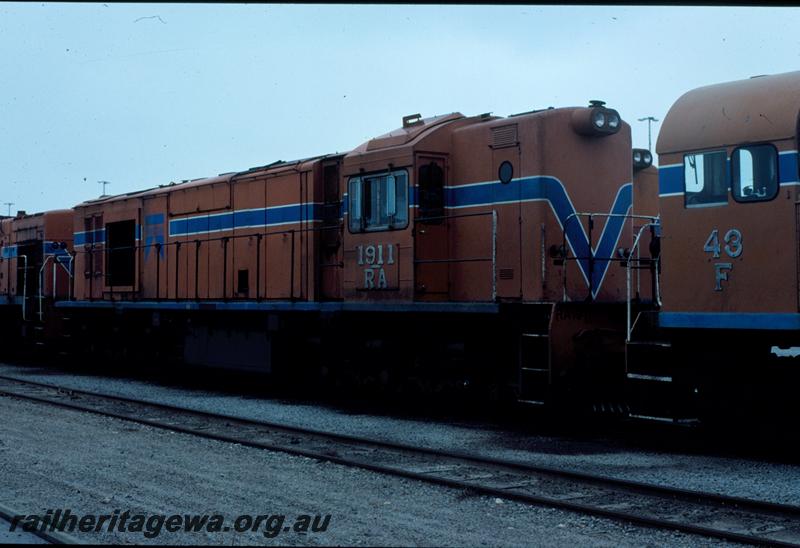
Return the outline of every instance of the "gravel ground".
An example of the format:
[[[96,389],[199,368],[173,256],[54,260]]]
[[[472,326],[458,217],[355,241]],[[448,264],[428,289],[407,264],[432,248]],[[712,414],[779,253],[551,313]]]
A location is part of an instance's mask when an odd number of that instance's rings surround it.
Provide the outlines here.
[[[620,478],[770,501],[800,505],[800,466],[744,459],[650,450],[635,448],[606,440],[571,439],[551,436],[529,435],[470,425],[351,413],[332,407],[298,404],[294,402],[164,386],[147,381],[73,374],[41,368],[0,365],[0,373],[72,387],[170,403],[191,408],[289,424],[315,429],[394,441],[418,446],[437,447],[521,461],[535,464],[606,475]]]
[[[31,533],[20,531],[18,527],[15,531],[10,531],[11,523],[8,521],[0,518],[0,544],[49,544],[47,541]]]
[[[546,508],[533,507],[363,471],[334,464],[180,434],[118,420],[0,396],[0,416],[16,418],[0,422],[0,492],[7,503],[22,512],[43,514],[48,509],[68,509],[75,515],[108,515],[116,511],[146,514],[221,514],[229,526],[238,515],[285,515],[288,524],[301,514],[331,514],[327,531],[303,534],[289,531],[268,539],[261,530],[245,532],[165,532],[151,538],[140,532],[72,532],[81,542],[162,544],[403,545],[526,546],[544,544],[551,546],[720,546],[716,541],[672,532],[648,529]]]

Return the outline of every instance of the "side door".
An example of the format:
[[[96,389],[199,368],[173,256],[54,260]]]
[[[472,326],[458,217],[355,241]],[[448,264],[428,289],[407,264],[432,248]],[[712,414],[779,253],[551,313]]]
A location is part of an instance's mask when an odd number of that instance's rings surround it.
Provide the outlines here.
[[[318,260],[320,281],[319,290],[321,300],[340,300],[342,295],[343,252],[342,243],[343,218],[340,173],[341,161],[337,161],[323,165],[322,170],[323,201],[322,208],[322,226],[320,231]]]
[[[447,181],[447,159],[445,155],[417,154],[415,168],[417,177],[416,200],[417,205],[414,226],[415,299],[426,301],[448,300],[450,296],[449,286],[450,274],[450,251],[449,247],[450,227],[445,208],[445,189]]]
[[[497,212],[496,243],[496,297],[508,299],[521,299],[522,295],[521,232],[522,228],[521,207],[521,188],[517,180],[522,172],[521,153],[517,124],[511,124],[493,128],[492,143],[492,157],[493,197],[494,207]]]

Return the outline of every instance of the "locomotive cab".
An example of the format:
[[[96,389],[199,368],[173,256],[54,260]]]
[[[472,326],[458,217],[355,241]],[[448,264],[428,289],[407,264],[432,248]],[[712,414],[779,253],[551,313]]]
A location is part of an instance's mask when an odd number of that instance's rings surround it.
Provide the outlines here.
[[[14,217],[6,217],[0,221],[0,323],[4,331],[10,333],[15,332],[24,336],[43,335],[42,330],[52,331],[58,328],[51,321],[58,321],[50,312],[55,300],[69,298],[72,290],[72,212],[68,210],[57,210],[42,213],[28,214],[20,212]],[[29,329],[33,323],[35,328]]]
[[[800,109],[800,71],[703,87],[686,93],[673,105],[664,120],[657,143],[662,234],[662,307],[658,315],[659,326],[671,341],[679,371],[706,405],[705,413],[738,412],[748,401],[759,397],[758,408],[796,399],[793,395],[775,396],[800,381],[796,368],[786,368],[769,352],[774,345],[800,346],[800,265],[797,120]],[[771,385],[762,391],[754,388],[763,382]]]
[[[797,121],[800,110],[800,71],[705,87],[687,93],[676,102],[665,119],[657,145],[661,166],[659,171],[664,263],[662,281],[664,300],[659,322],[666,328],[716,331],[743,330],[758,338],[771,331],[777,339],[794,338],[793,332],[800,334],[798,279],[798,205]]]
[[[633,222],[633,163],[630,128],[618,113],[597,100],[586,107],[550,108],[501,117],[449,115],[423,119],[416,115],[404,118],[403,127],[362,144],[343,160],[343,190],[347,195],[344,239],[344,299],[361,303],[360,310],[416,312],[412,340],[421,347],[462,348],[483,376],[517,377],[516,390],[520,400],[542,404],[554,385],[564,386],[577,377],[588,379],[587,389],[602,392],[600,385],[612,376],[622,376],[626,301],[633,296],[626,277],[635,231],[642,229],[657,216],[643,204],[637,224]],[[387,340],[386,331],[408,333],[399,318],[391,324],[376,321],[357,329],[375,340]],[[637,168],[645,169],[653,159],[639,151]],[[429,355],[445,356],[447,351],[424,351]],[[596,358],[607,350],[609,358]]]
[[[362,301],[489,302],[541,303],[562,300],[619,302],[625,299],[624,275],[612,265],[619,260],[618,247],[631,248],[631,236],[632,176],[630,129],[617,112],[593,101],[590,107],[540,110],[502,118],[484,115],[467,118],[458,113],[425,119],[406,116],[403,127],[365,143],[347,155],[343,163],[344,189],[347,199],[344,241],[345,257],[344,298]]]

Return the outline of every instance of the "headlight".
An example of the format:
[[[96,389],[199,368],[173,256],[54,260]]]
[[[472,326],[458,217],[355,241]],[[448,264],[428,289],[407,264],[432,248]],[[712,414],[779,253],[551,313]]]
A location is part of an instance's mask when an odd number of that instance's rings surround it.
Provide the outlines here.
[[[649,167],[652,163],[652,154],[648,150],[644,149],[633,149],[632,156],[633,164],[634,172]]]
[[[623,126],[623,122],[618,112],[612,109],[606,108],[602,101],[592,101],[588,108],[577,108],[572,112],[571,121],[571,127],[578,134],[589,137],[599,137],[611,135],[617,133]]]

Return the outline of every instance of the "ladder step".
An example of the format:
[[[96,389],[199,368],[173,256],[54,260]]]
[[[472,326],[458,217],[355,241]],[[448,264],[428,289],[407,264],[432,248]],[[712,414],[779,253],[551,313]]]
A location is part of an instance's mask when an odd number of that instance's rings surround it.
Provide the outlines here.
[[[634,419],[675,424],[688,425],[686,426],[699,424],[699,419],[695,418],[684,418],[666,417],[635,414],[630,414],[629,417]]]
[[[653,346],[665,348],[671,348],[671,343],[663,341],[628,341],[626,345],[633,346]]]
[[[518,399],[516,402],[525,404],[541,406],[545,405],[544,401],[537,400],[523,399]]]
[[[673,378],[671,376],[653,375],[634,373],[627,373],[627,378],[633,380],[637,380],[657,382],[664,382],[669,383],[673,382]]]
[[[522,337],[543,338],[548,338],[549,336],[548,334],[532,333],[522,333],[521,335]]]
[[[521,367],[522,372],[523,371],[537,373],[549,373],[550,371],[549,369],[545,368],[537,368]]]

